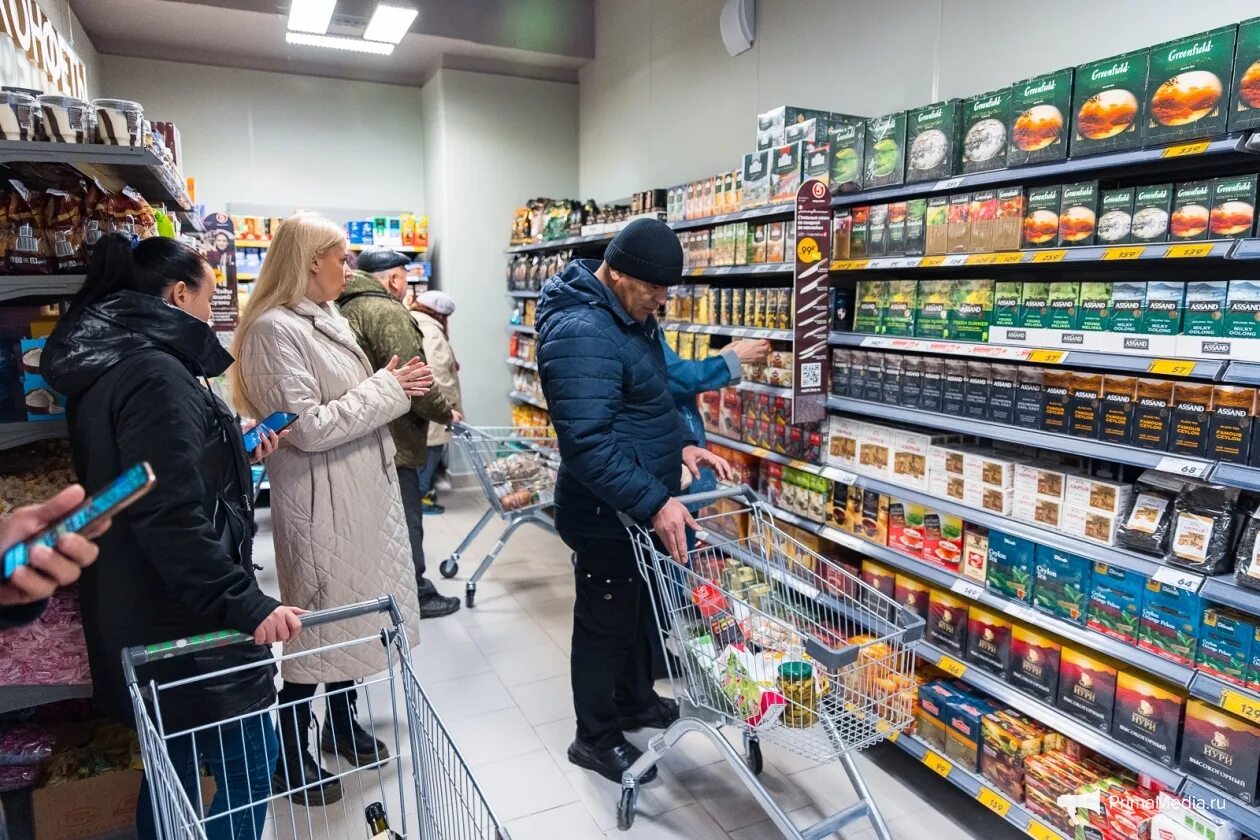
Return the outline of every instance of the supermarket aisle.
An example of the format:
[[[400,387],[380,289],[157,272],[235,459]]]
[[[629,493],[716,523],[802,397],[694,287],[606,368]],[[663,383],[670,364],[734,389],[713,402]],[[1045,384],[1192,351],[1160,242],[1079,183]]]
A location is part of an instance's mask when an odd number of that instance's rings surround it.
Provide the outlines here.
[[[518,531],[478,589],[477,607],[449,618],[424,622],[415,660],[422,682],[514,840],[614,840],[757,840],[777,835],[707,741],[686,739],[664,759],[660,781],[644,789],[633,829],[625,834],[616,829],[615,807],[620,787],[570,765],[564,756],[574,730],[567,657],[571,627],[572,580],[567,551],[558,539],[531,527]],[[859,763],[898,840],[1012,839],[1024,836],[889,744],[859,757]],[[808,824],[853,802],[852,792],[839,766],[820,766],[767,745],[763,781],[799,823]],[[444,494],[447,514],[426,518],[427,546],[432,568],[457,544],[485,507],[477,491]],[[362,810],[356,790],[347,804],[316,812],[277,810],[280,823],[276,836],[305,836],[308,815],[317,835],[349,819],[344,836],[358,836]],[[258,558],[265,588],[275,590],[268,515],[264,509],[259,516]],[[460,595],[476,560],[466,558],[458,580],[435,579],[443,594]],[[498,524],[489,526],[468,556],[478,559],[498,535]],[[846,840],[865,840],[873,835],[865,822],[843,835]],[[630,736],[642,746],[645,733]]]

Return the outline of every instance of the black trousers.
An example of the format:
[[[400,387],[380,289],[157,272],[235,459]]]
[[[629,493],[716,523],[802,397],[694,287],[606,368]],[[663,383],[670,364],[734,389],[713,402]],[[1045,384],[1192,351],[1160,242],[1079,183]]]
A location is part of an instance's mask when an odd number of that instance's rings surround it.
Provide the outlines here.
[[[423,493],[420,488],[420,479],[421,469],[412,467],[396,466],[401,492],[402,502],[411,545],[412,556],[419,602],[423,604],[426,600],[438,594],[432,582],[425,578],[426,564],[423,546],[424,533],[423,520]]]
[[[576,552],[574,620],[571,659],[571,679],[579,740],[598,748],[614,747],[626,742],[617,718],[647,710],[657,699],[652,680],[652,640],[657,634],[650,591],[637,568],[629,536],[616,539],[566,538],[566,543]]]

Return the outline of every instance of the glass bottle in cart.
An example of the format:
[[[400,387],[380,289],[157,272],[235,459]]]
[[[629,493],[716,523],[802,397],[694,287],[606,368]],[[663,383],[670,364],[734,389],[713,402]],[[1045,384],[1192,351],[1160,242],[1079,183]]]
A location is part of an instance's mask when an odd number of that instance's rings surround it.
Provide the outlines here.
[[[390,828],[383,805],[379,802],[375,802],[365,808],[365,817],[369,827],[371,840],[402,840],[402,836]]]

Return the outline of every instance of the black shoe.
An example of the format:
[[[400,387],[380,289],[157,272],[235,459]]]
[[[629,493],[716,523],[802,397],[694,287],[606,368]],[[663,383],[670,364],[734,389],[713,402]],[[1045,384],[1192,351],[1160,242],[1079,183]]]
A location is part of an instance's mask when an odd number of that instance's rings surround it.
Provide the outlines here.
[[[680,716],[678,703],[672,699],[658,697],[653,705],[639,713],[619,717],[618,721],[620,728],[624,731],[635,731],[642,728],[659,729],[665,729],[678,720]]]
[[[445,507],[441,504],[425,502],[422,506],[422,515],[439,515],[445,513]]]
[[[287,796],[291,802],[308,807],[318,807],[333,804],[341,800],[343,793],[340,782],[324,769],[309,750],[309,735],[312,723],[309,703],[300,703],[296,707],[281,710],[279,720],[280,756],[272,781],[273,793]]]
[[[435,594],[420,601],[420,619],[436,618],[446,616],[457,612],[461,605],[460,599],[453,597],[447,597]]]
[[[621,784],[623,775],[643,753],[638,748],[628,742],[612,748],[598,748],[589,745],[580,740],[576,740],[568,747],[567,754],[570,763],[592,771],[617,784]],[[657,769],[654,765],[638,780],[640,784],[645,784],[657,779]]]
[[[327,698],[327,715],[321,731],[320,746],[325,753],[338,754],[356,766],[378,762],[389,757],[390,753],[386,745],[361,727],[357,720],[357,693],[352,692],[332,695]]]

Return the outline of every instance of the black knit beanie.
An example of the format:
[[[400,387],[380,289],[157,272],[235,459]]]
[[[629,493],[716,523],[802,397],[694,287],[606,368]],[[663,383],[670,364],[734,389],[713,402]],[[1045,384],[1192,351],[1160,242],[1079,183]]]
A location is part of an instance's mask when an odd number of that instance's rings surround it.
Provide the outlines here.
[[[604,260],[610,267],[634,278],[659,286],[674,286],[682,280],[683,251],[677,236],[671,228],[663,222],[655,219],[639,219],[630,223],[615,236],[605,251]]]

